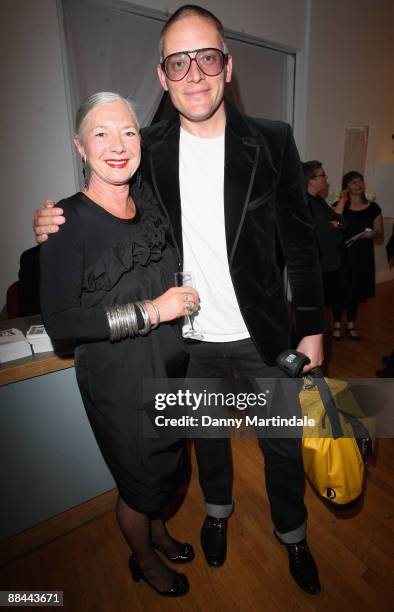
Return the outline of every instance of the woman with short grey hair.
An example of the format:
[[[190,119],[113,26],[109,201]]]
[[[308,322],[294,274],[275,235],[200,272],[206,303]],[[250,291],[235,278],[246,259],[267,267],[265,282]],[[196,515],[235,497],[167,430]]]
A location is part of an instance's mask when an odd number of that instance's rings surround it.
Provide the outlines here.
[[[176,253],[166,240],[168,222],[163,218],[149,187],[145,185],[138,171],[141,154],[138,122],[129,101],[112,92],[100,92],[89,97],[76,114],[75,145],[88,170],[86,189],[58,203],[68,219],[60,233],[52,234],[41,248],[42,313],[47,331],[52,338],[74,338],[76,342],[75,359],[77,380],[87,414],[98,444],[118,487],[117,518],[122,531],[133,552],[129,564],[134,580],[144,580],[161,595],[178,596],[188,592],[187,576],[171,571],[153,549],[159,549],[170,562],[183,563],[194,559],[192,546],[177,542],[169,535],[164,522],[166,507],[181,483],[185,461],[185,441],[180,439],[149,439],[143,437],[143,378],[182,377],[187,356],[176,320],[198,309],[198,294],[192,287],[173,287],[173,273],[178,267]]]

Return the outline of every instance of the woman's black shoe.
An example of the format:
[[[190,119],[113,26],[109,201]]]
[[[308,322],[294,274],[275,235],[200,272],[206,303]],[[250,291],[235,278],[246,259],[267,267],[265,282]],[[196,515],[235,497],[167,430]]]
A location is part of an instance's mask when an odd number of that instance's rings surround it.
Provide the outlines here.
[[[153,544],[154,548],[155,548],[164,555],[167,559],[169,561],[176,564],[182,564],[190,562],[195,558],[194,550],[191,544],[185,543],[181,543],[177,542],[178,548],[178,554],[175,556],[171,556],[167,554],[164,548],[158,545]]]
[[[140,568],[134,554],[132,554],[129,560],[129,567],[134,581],[138,583],[141,579],[145,581],[147,585],[157,592],[159,595],[169,597],[176,597],[184,595],[189,591],[189,583],[187,577],[182,573],[171,572],[174,574],[174,579],[171,587],[167,590],[161,591],[148,581]]]
[[[334,324],[332,332],[332,336],[334,340],[340,340],[342,336],[341,325],[340,323],[336,322],[334,322]]]
[[[347,334],[349,335],[352,340],[359,341],[361,340],[361,338],[357,332],[354,326],[352,327],[347,326],[346,329]]]

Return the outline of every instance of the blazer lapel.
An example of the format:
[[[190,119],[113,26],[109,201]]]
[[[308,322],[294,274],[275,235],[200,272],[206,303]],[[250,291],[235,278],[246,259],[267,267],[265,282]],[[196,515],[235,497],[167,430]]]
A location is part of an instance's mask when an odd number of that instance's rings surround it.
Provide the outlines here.
[[[231,267],[249,203],[256,200],[272,199],[276,175],[267,143],[260,131],[231,105],[226,100],[225,164],[224,187],[224,198],[225,220],[228,260]]]
[[[249,200],[258,163],[260,149],[259,145],[253,142],[246,142],[227,125],[225,136],[225,161],[224,184],[224,208],[226,237],[228,260],[231,265]]]
[[[181,208],[179,182],[179,119],[171,122],[165,128],[160,138],[153,144],[149,147],[150,153],[150,170],[153,187],[163,210],[169,219],[172,226],[173,236],[180,260],[183,260],[182,232],[181,221]]]

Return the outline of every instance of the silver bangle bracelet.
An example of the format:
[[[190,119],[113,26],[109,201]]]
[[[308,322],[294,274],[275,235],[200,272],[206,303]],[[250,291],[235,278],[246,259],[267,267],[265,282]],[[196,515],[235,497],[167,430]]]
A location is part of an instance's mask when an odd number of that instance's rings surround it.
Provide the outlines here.
[[[118,328],[116,318],[115,309],[114,307],[110,308],[106,307],[106,313],[110,331],[110,341],[112,342],[116,341],[118,333]]]
[[[138,331],[139,335],[145,335],[149,333],[151,329],[152,325],[150,319],[145,303],[143,302],[137,301],[139,302],[135,302],[135,307],[138,307],[142,315],[144,322],[144,327]]]
[[[133,337],[138,334],[138,324],[136,312],[135,307],[133,303],[129,303],[125,305],[125,306],[128,325],[127,334],[129,337]]]
[[[128,337],[134,337],[139,333],[137,317],[134,303],[128,303],[124,305],[117,305],[106,308],[106,314],[110,330],[110,336],[109,338],[112,343]]]
[[[156,320],[154,324],[151,325],[151,330],[153,330],[157,328],[160,323],[160,313],[159,309],[157,305],[154,301],[146,299],[144,302],[151,305],[155,311],[156,316]]]

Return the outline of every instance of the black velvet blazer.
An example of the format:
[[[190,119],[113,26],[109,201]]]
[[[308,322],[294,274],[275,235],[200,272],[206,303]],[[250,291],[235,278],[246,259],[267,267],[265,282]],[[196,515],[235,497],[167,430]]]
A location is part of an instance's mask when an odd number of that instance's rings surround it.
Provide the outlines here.
[[[324,303],[319,258],[310,211],[306,199],[302,170],[290,126],[280,121],[256,120],[241,114],[226,102],[224,200],[227,253],[231,277],[241,312],[251,336],[264,360],[274,364],[278,353],[290,346],[290,328],[283,279],[283,264],[286,262],[295,310],[296,332],[301,335],[321,333],[324,329]],[[179,179],[179,146],[180,122],[178,118],[142,129],[143,147],[143,175],[150,183],[160,203],[171,221],[172,236],[182,266],[182,236]]]

